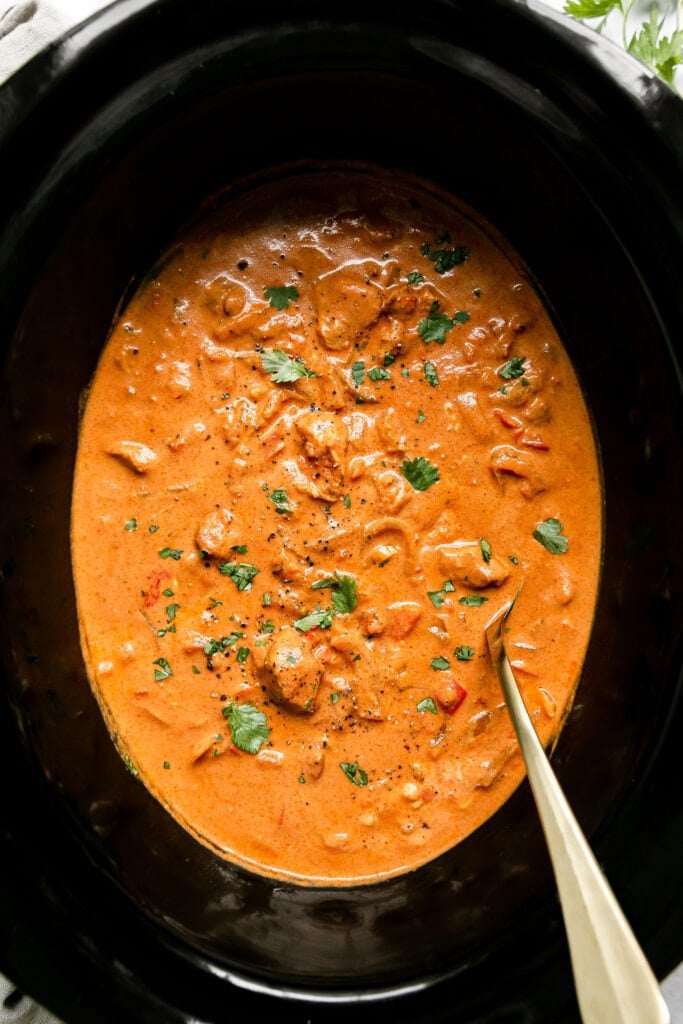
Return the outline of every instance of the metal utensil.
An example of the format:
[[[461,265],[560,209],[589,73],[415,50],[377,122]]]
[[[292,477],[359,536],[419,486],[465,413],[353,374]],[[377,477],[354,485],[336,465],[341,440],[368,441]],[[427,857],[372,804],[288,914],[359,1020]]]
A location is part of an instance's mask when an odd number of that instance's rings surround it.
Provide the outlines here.
[[[520,693],[503,641],[503,627],[515,603],[516,598],[501,609],[491,620],[485,630],[488,646],[499,676],[508,710],[515,729],[545,836],[555,876],[567,935],[578,1003],[584,1024],[670,1024],[670,1015],[655,977],[575,818],[551,767]]]

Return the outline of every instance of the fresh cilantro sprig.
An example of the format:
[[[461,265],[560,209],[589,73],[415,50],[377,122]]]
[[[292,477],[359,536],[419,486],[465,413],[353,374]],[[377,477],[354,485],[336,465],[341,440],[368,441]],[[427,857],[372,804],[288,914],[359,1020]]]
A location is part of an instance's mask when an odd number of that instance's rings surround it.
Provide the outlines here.
[[[303,361],[290,356],[281,349],[262,352],[260,356],[262,365],[265,372],[270,374],[271,381],[275,383],[292,383],[303,377],[314,377],[315,373],[306,367]]]
[[[340,762],[339,766],[350,781],[355,785],[361,787],[365,787],[369,781],[367,772],[359,766],[358,762],[349,763],[345,762]]]
[[[677,69],[683,65],[683,30],[676,21],[670,35],[665,35],[667,15],[666,6],[657,0],[653,0],[649,10],[649,17],[643,21],[638,18],[635,0],[566,0],[563,11],[574,18],[588,22],[597,32],[603,32],[608,25],[616,27],[617,18],[621,20],[621,29],[615,35],[620,38],[624,49],[650,69],[669,85],[676,88]],[[634,31],[634,17],[637,27]]]
[[[288,308],[289,304],[298,300],[299,296],[298,288],[292,286],[273,286],[264,288],[265,295],[272,307],[280,311]]]
[[[218,567],[221,574],[232,579],[239,591],[246,591],[251,589],[253,580],[259,572],[258,568],[250,563],[229,561],[229,562],[220,563]]]
[[[451,580],[446,580],[440,590],[434,591],[428,591],[427,595],[434,606],[437,610],[441,608],[444,602],[446,594],[455,592],[455,587]]]
[[[290,514],[293,510],[287,492],[282,488],[276,488],[271,492],[266,484],[263,489],[274,506],[277,514],[284,515]]]
[[[433,300],[428,316],[420,320],[417,326],[417,332],[426,344],[428,344],[433,341],[441,345],[445,343],[447,334],[452,330],[455,324],[455,320],[449,317],[444,313],[440,311],[440,304],[438,300]]]
[[[330,628],[334,617],[334,613],[333,609],[319,609],[314,612],[308,614],[294,621],[293,624],[294,628],[301,632],[307,632],[315,628]]]
[[[434,248],[426,241],[421,247],[421,254],[434,263],[435,272],[443,274],[469,259],[471,252],[468,246],[459,246],[439,248]],[[441,242],[450,243],[450,236],[446,233],[437,240],[437,245]]]
[[[402,474],[415,490],[424,491],[440,480],[440,475],[438,467],[429,462],[425,457],[420,456],[412,460],[404,460],[400,468]]]
[[[222,709],[222,716],[228,720],[232,741],[237,748],[247,753],[256,754],[269,739],[270,732],[265,714],[254,705],[248,702],[242,704],[232,701]]]
[[[327,588],[331,588],[333,592],[331,596],[332,602],[335,612],[342,614],[350,613],[357,607],[357,601],[356,582],[352,577],[335,572],[334,576],[321,579],[312,584],[311,589],[315,590]]]
[[[563,527],[561,522],[556,518],[550,518],[537,525],[533,532],[533,537],[547,549],[550,553],[554,555],[566,553],[569,547],[569,543],[567,537],[562,534]]]
[[[524,376],[525,370],[525,357],[521,357],[515,356],[505,363],[498,372],[500,377],[506,380],[514,380]]]

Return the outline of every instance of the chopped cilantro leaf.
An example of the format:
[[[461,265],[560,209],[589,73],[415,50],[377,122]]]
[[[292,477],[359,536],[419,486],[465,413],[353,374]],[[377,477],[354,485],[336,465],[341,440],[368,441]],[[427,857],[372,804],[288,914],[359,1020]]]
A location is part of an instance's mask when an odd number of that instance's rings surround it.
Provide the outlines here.
[[[241,664],[246,661],[250,652],[248,647],[240,647],[237,649],[236,658],[237,662]]]
[[[230,647],[234,646],[239,640],[243,638],[243,633],[239,632],[233,632],[228,636],[224,636],[219,639],[209,639],[203,647],[203,653],[209,658],[219,653],[224,653]]]
[[[525,357],[515,357],[510,360],[498,371],[500,376],[506,380],[512,380],[523,376],[525,370],[524,365],[525,361]]]
[[[293,286],[284,286],[280,287],[265,287],[264,290],[265,295],[272,307],[278,310],[283,310],[287,308],[291,302],[295,302],[299,297],[299,293],[297,288]]]
[[[365,375],[365,364],[364,360],[359,360],[353,363],[351,370],[352,381],[358,386],[363,383]]]
[[[422,409],[418,409],[418,414],[416,418],[416,423],[420,424],[421,423],[426,419],[426,416]]]
[[[433,698],[429,696],[418,702],[416,706],[418,712],[423,713],[428,712],[435,715],[438,714],[436,704]]]
[[[383,367],[375,366],[368,371],[368,378],[374,381],[387,380],[391,379],[391,372]]]
[[[222,711],[222,716],[228,720],[232,741],[237,748],[248,753],[256,754],[264,744],[268,742],[270,731],[267,725],[267,716],[254,705],[250,703],[239,704],[232,700]]]
[[[426,490],[440,479],[439,469],[422,456],[420,456],[412,460],[404,460],[400,468],[401,472],[414,489],[420,491]]]
[[[303,377],[314,377],[315,373],[306,367],[303,361],[292,357],[279,348],[274,350],[261,353],[261,361],[264,370],[271,375],[270,379],[275,383],[291,383]]]
[[[165,559],[170,558],[175,560],[179,560],[182,555],[182,550],[167,547],[162,549],[158,552],[161,558]]]
[[[490,543],[485,539],[483,537],[480,541],[480,546],[482,557],[485,563],[489,563],[491,559],[492,555],[492,551]]]
[[[555,555],[567,552],[569,546],[568,539],[562,533],[563,527],[560,521],[555,518],[550,518],[539,524],[533,532],[533,537],[547,549],[550,553]]]
[[[333,589],[332,598],[332,603],[335,611],[340,614],[349,613],[354,610],[357,605],[356,582],[351,576],[339,574],[335,572],[334,576],[321,579],[312,584],[311,589],[320,589],[329,588]]]
[[[417,285],[423,283],[425,279],[421,273],[417,271],[411,271],[406,278],[406,282],[410,285]]]
[[[168,662],[163,658],[159,658],[152,663],[159,667],[154,670],[154,677],[155,681],[161,681],[173,676],[172,670]]]
[[[219,570],[221,574],[232,579],[239,591],[251,590],[252,581],[259,572],[258,568],[251,564],[247,563],[239,563],[231,561],[219,564]]]
[[[475,656],[475,651],[472,647],[465,645],[459,645],[454,652],[455,656],[458,661],[469,661]]]
[[[132,518],[124,524],[124,530],[128,532],[136,531],[137,527],[137,522],[136,518]]]
[[[427,317],[419,321],[417,328],[417,332],[426,344],[434,341],[442,346],[445,342],[447,333],[454,327],[454,320],[448,317],[446,314],[439,311],[440,303],[436,299],[432,304],[429,313]]]
[[[432,668],[436,671],[444,671],[450,668],[450,663],[448,659],[444,657],[436,657],[431,660],[430,664]]]
[[[294,621],[293,627],[302,632],[307,632],[312,629],[317,628],[329,628],[332,624],[334,613],[332,609],[326,610],[318,610]]]
[[[440,609],[443,604],[445,599],[444,595],[448,593],[452,593],[456,590],[451,580],[445,581],[441,590],[428,592],[428,596],[435,608]]]
[[[465,310],[459,310],[454,313],[453,319],[455,323],[460,324],[464,324],[470,320],[470,313]]]
[[[450,248],[434,249],[426,242],[421,247],[421,253],[428,259],[433,262],[437,273],[442,274],[469,259],[471,250],[466,246],[458,246]]]
[[[488,599],[488,598],[482,595],[466,595],[459,599],[460,604],[465,606],[478,607],[482,606]]]
[[[244,544],[231,545],[231,550],[232,550],[239,554],[243,555],[247,553],[247,546],[248,545]]]
[[[424,372],[425,378],[430,386],[434,387],[439,385],[439,378],[434,364],[430,361],[424,361]]]
[[[366,771],[359,767],[358,762],[350,763],[341,762],[340,767],[349,780],[355,785],[362,787],[368,785],[368,776]]]
[[[289,514],[293,511],[290,505],[290,500],[285,490],[281,488],[278,488],[268,493],[268,497],[275,507],[275,511],[279,514]]]

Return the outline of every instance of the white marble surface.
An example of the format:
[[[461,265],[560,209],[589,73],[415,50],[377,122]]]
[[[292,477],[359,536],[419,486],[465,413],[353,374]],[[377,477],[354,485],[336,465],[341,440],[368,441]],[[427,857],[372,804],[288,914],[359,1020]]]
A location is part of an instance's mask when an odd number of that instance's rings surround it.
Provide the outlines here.
[[[0,83],[4,80],[62,32],[66,31],[108,4],[112,0],[12,0],[0,0]],[[30,1000],[15,993],[11,981],[0,975],[0,1024],[63,1024],[52,1015]],[[662,989],[671,1013],[672,1024],[683,1024],[683,964],[663,981]],[[671,32],[679,20],[683,28],[683,0],[668,0],[667,33]],[[602,29],[604,34],[621,45],[621,20],[615,11]],[[632,23],[647,16],[651,0],[636,0],[631,13]],[[552,13],[562,13],[565,0],[542,0]],[[676,81],[677,89],[683,93],[683,69],[679,69]]]

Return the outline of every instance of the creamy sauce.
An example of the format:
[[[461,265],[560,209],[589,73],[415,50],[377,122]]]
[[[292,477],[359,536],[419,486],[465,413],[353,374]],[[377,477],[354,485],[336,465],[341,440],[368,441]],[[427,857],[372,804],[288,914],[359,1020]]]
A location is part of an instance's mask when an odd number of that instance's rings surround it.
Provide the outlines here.
[[[71,547],[83,646],[91,681],[113,737],[131,770],[193,835],[227,858],[271,876],[327,885],[372,881],[414,868],[453,846],[495,812],[523,778],[523,766],[483,634],[488,620],[523,585],[506,641],[523,694],[543,743],[552,744],[571,704],[592,624],[600,561],[602,492],[591,426],[575,373],[543,305],[515,255],[471,212],[419,182],[366,169],[297,174],[256,186],[220,204],[182,238],[131,299],[112,329],[85,405],[74,484]]]

